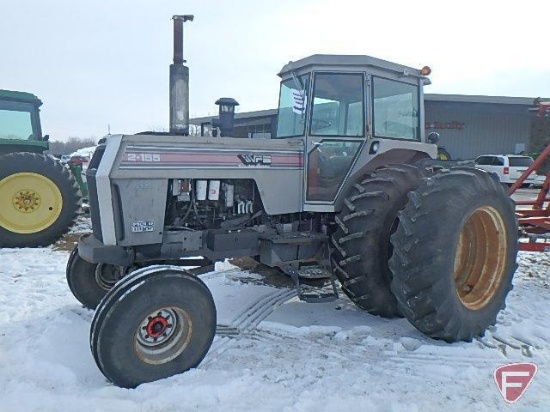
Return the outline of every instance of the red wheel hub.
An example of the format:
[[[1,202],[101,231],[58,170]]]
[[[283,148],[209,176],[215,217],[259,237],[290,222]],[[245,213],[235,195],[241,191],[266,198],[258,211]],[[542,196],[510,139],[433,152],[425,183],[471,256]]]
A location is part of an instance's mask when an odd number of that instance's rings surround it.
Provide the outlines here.
[[[168,326],[168,322],[165,318],[161,316],[157,316],[149,320],[146,331],[148,335],[153,338],[157,338],[161,336],[166,330]]]

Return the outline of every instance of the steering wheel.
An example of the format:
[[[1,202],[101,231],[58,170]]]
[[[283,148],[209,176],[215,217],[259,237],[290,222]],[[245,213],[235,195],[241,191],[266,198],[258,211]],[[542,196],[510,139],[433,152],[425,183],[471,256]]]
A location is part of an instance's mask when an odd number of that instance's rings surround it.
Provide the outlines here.
[[[322,119],[312,119],[311,129],[314,131],[325,129],[332,126],[332,124],[330,121]]]

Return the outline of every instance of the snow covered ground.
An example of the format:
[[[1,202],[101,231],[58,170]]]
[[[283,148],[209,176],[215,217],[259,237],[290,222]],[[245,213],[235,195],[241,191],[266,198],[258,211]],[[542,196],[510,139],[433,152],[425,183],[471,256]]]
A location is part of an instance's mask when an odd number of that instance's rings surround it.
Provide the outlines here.
[[[96,366],[89,350],[88,335],[93,313],[81,307],[71,294],[65,282],[65,266],[69,252],[52,247],[32,249],[0,249],[0,411],[254,411],[448,411],[461,410],[494,411],[499,410],[550,411],[550,253],[520,253],[514,289],[509,295],[507,308],[499,316],[497,325],[482,339],[467,343],[447,344],[424,337],[404,319],[387,320],[369,315],[356,308],[345,296],[332,303],[308,304],[297,300],[291,290],[264,284],[260,275],[241,270],[227,263],[217,265],[216,271],[202,276],[212,291],[217,305],[219,332],[208,355],[197,369],[160,381],[142,385],[133,390],[120,389],[107,382]],[[495,367],[512,362],[532,362],[538,365],[538,372],[524,396],[514,405],[505,404],[492,378]]]

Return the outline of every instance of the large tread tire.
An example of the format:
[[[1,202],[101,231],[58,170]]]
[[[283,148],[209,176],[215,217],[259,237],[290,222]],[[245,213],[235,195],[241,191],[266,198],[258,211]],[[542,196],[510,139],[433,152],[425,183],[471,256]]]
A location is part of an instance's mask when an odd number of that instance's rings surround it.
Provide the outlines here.
[[[105,264],[93,264],[86,261],[78,255],[78,245],[71,253],[66,268],[66,277],[67,283],[74,297],[85,307],[89,309],[95,309],[101,300],[106,294],[126,272],[126,268]]]
[[[80,209],[80,194],[78,186],[70,171],[59,162],[48,156],[40,154],[23,152],[0,156],[0,247],[33,247],[46,246],[55,242],[72,227]],[[28,183],[25,176],[34,176],[30,187],[17,187],[17,181]],[[22,207],[25,201],[30,202],[32,207]],[[52,198],[60,201],[55,203]]]
[[[216,311],[212,295],[206,286],[200,279],[177,267],[165,266],[152,266],[135,271],[112,288],[100,303],[94,316],[90,333],[90,343],[93,356],[102,373],[115,385],[126,388],[133,388],[143,383],[154,381],[178,374],[198,366],[211,346],[216,331]]]
[[[514,204],[495,175],[473,168],[458,168],[442,171],[428,179],[419,189],[409,194],[410,200],[399,215],[400,224],[391,241],[395,249],[389,264],[393,274],[391,289],[398,301],[400,310],[415,327],[428,336],[450,342],[463,340],[470,341],[474,337],[483,335],[487,327],[495,323],[497,315],[505,306],[505,299],[512,286],[512,279],[516,268],[517,242],[517,225],[514,212]]]
[[[421,184],[422,178],[420,169],[410,165],[395,165],[377,170],[353,185],[345,199],[343,210],[334,218],[337,224],[331,240],[334,249],[331,258],[333,270],[341,283],[343,292],[358,306],[372,314],[384,317],[400,316],[396,300],[390,289],[391,277],[388,261],[392,254],[390,235],[395,229],[398,212],[406,205],[408,192],[415,189]]]

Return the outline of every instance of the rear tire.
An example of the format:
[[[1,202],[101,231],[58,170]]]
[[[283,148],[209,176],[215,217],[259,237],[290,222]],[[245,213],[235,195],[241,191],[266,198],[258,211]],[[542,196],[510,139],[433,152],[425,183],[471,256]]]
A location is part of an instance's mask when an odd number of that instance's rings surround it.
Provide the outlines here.
[[[29,247],[46,246],[58,240],[73,225],[80,207],[80,199],[79,190],[75,180],[71,173],[57,161],[45,155],[30,153],[13,153],[6,155],[0,156],[0,247]]]
[[[395,251],[389,263],[393,276],[391,288],[399,303],[400,310],[417,329],[431,337],[445,340],[449,342],[463,340],[470,341],[473,337],[483,335],[487,327],[495,323],[498,312],[505,307],[505,299],[512,286],[512,279],[516,268],[517,242],[517,228],[513,203],[495,175],[473,168],[458,168],[437,173],[418,189],[409,195],[410,200],[399,216],[400,224],[391,239]]]
[[[344,201],[344,208],[336,217],[336,229],[332,236],[333,251],[332,260],[333,271],[342,285],[342,290],[356,305],[372,314],[387,317],[399,316],[397,302],[390,289],[391,277],[388,261],[392,254],[390,236],[397,226],[397,213],[406,205],[408,192],[417,188],[421,182],[421,173],[418,168],[408,165],[396,165],[377,170],[364,178],[360,183],[354,184]]]
[[[154,381],[181,373],[197,366],[208,352],[214,337],[216,328],[216,311],[212,295],[204,283],[199,279],[179,268],[167,266],[156,266],[138,270],[124,279],[111,289],[100,303],[93,319],[90,334],[90,342],[92,353],[99,368],[107,378],[116,385],[125,388],[133,388],[143,383]]]

